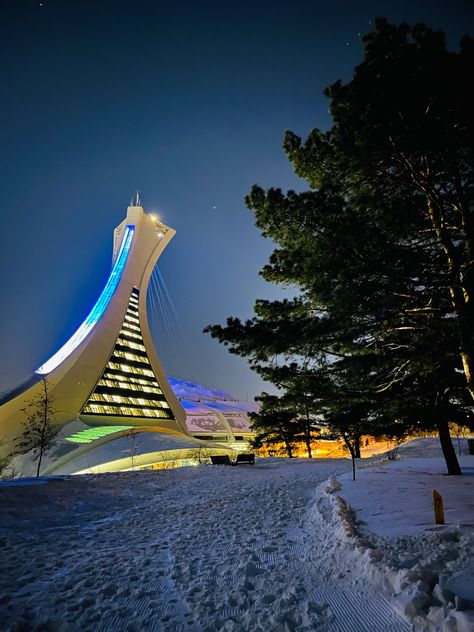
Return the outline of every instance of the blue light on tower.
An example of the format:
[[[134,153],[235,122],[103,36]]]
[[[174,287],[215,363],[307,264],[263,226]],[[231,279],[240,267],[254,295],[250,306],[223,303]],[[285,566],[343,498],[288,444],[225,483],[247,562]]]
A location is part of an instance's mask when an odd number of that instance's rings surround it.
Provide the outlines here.
[[[80,344],[86,337],[100,319],[104,313],[120,280],[130,249],[135,228],[134,226],[127,226],[125,232],[119,252],[107,282],[97,301],[89,314],[84,321],[68,341],[46,362],[38,368],[35,372],[41,375],[48,374],[67,358]]]

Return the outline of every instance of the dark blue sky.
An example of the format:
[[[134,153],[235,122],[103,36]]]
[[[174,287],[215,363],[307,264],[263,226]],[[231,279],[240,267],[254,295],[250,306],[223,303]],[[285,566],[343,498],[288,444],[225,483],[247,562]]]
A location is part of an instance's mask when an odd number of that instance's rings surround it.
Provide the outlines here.
[[[474,3],[457,1],[374,2],[289,0],[225,2],[188,1],[94,0],[2,0],[0,12],[0,183],[2,303],[0,337],[0,391],[32,372],[56,350],[80,324],[100,292],[110,269],[112,230],[123,218],[132,191],[139,188],[146,210],[154,210],[178,232],[160,261],[160,268],[175,303],[182,337],[172,346],[165,338],[159,353],[166,372],[253,398],[262,385],[244,363],[201,332],[205,324],[223,322],[228,315],[250,316],[255,298],[279,296],[279,290],[264,283],[258,275],[272,248],[254,228],[252,214],[245,207],[243,198],[255,181],[263,186],[304,187],[293,175],[280,146],[286,128],[304,135],[313,127],[327,127],[330,123],[323,88],[338,78],[349,79],[362,54],[358,33],[366,34],[374,17],[381,14],[393,21],[423,22],[445,31],[453,48],[464,33],[474,34]]]

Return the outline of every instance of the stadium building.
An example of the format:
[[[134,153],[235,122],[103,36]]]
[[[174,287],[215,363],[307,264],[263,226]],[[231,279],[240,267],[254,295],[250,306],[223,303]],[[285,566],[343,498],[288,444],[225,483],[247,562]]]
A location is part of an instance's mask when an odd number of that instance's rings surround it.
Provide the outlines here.
[[[126,219],[114,230],[112,269],[102,292],[86,319],[64,345],[20,385],[0,398],[0,450],[4,456],[15,451],[28,419],[46,414],[58,431],[56,445],[44,458],[43,474],[64,474],[169,467],[190,464],[201,460],[200,455],[234,455],[236,450],[244,448],[251,434],[248,413],[256,410],[255,405],[239,402],[227,393],[175,378],[167,378],[160,365],[152,339],[147,312],[147,291],[151,275],[161,254],[176,232],[144,210],[137,195],[136,203],[128,207]],[[23,474],[33,473],[34,464],[30,454],[15,457],[15,468]]]

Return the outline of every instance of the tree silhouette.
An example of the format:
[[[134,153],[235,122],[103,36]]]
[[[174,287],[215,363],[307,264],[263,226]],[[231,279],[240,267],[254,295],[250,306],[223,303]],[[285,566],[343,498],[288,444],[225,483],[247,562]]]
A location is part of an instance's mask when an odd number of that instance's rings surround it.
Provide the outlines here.
[[[33,459],[37,461],[36,477],[39,477],[42,461],[45,454],[56,442],[57,428],[53,421],[55,411],[49,391],[49,387],[47,377],[42,377],[42,391],[35,396],[29,405],[23,409],[25,416],[23,423],[24,429],[23,433],[17,440],[16,445],[18,454],[24,454],[31,451],[33,455]]]
[[[283,146],[297,175],[307,181],[309,190],[299,192],[254,186],[245,201],[254,212],[256,226],[277,245],[261,274],[266,281],[296,288],[298,295],[294,300],[256,301],[255,317],[245,322],[229,317],[225,326],[208,326],[205,331],[230,347],[230,351],[247,358],[254,370],[287,394],[289,386],[280,379],[282,370],[295,363],[301,379],[313,379],[311,409],[348,439],[344,427],[351,428],[356,456],[357,438],[367,428],[382,436],[388,426],[398,434],[410,428],[437,429],[449,474],[461,473],[449,432],[449,422],[472,419],[474,408],[474,134],[473,40],[465,36],[457,53],[449,52],[442,35],[423,25],[392,25],[378,18],[375,30],[364,37],[364,58],[347,84],[338,81],[326,90],[334,123],[328,131],[314,129],[305,141],[288,131]]]

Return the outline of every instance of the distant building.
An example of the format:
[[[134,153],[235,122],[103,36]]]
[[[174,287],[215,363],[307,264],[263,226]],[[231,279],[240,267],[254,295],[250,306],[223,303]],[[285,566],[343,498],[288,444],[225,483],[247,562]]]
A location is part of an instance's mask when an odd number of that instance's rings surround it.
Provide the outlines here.
[[[0,397],[0,449],[4,454],[14,451],[17,440],[24,430],[25,410],[41,391],[45,377],[53,406],[52,417],[59,430],[57,446],[45,460],[44,473],[74,473],[114,471],[127,469],[192,463],[195,452],[205,450],[220,454],[232,453],[232,448],[244,444],[251,435],[247,413],[256,410],[254,406],[236,401],[228,394],[178,379],[166,377],[161,367],[152,341],[147,314],[147,290],[152,272],[161,253],[175,234],[174,230],[160,222],[154,215],[145,213],[137,195],[136,203],[128,207],[126,219],[114,230],[112,269],[106,284],[96,303],[80,327],[62,347],[19,386]],[[17,458],[19,470],[26,475],[33,466],[28,456]]]

